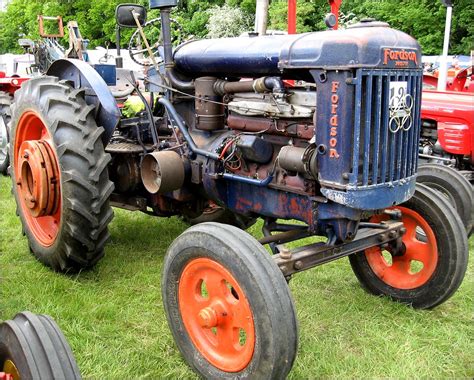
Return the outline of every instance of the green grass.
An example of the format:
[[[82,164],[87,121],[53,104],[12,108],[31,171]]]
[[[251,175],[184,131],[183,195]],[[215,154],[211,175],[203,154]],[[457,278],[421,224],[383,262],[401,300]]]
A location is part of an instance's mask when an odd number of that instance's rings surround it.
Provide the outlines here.
[[[71,345],[84,378],[98,379],[131,378],[197,378],[184,362],[175,346],[167,325],[161,299],[160,281],[164,255],[171,241],[187,227],[177,218],[163,219],[117,210],[110,228],[112,237],[103,260],[92,270],[71,276],[54,273],[37,262],[29,252],[26,240],[22,235],[19,221],[15,214],[15,206],[9,190],[10,178],[0,177],[0,320],[12,318],[17,312],[25,310],[51,315],[59,324]],[[346,258],[295,276],[290,285],[296,304],[300,329],[300,344],[297,359],[290,375],[292,379],[319,378],[472,378],[474,374],[474,266],[471,260],[465,280],[456,294],[444,304],[431,311],[417,311],[389,300],[368,295],[359,286]],[[474,239],[470,239],[470,253],[474,254]],[[260,234],[256,225],[251,231],[256,237]]]

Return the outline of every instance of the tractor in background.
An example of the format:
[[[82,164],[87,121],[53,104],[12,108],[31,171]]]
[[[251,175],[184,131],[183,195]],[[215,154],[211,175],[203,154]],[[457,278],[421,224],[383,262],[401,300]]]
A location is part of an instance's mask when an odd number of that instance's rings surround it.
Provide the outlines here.
[[[172,49],[170,12],[177,0],[150,0],[150,7],[160,9],[162,42],[152,53],[154,62],[145,79],[148,94],[134,87],[145,108],[136,115],[124,115],[106,82],[91,66],[81,60],[63,59],[53,62],[44,76],[27,81],[15,95],[11,122],[10,173],[19,216],[32,253],[38,260],[57,271],[72,272],[92,267],[103,257],[114,206],[163,217],[176,215],[197,218],[212,202],[226,211],[226,224],[211,221],[194,225],[177,237],[166,253],[162,279],[162,296],[167,320],[178,348],[191,367],[205,378],[285,378],[293,366],[298,346],[298,328],[295,307],[287,282],[298,272],[347,256],[355,275],[366,290],[421,309],[430,309],[448,300],[460,286],[467,268],[468,244],[464,225],[446,198],[422,184],[416,184],[421,116],[422,69],[420,48],[415,39],[380,22],[365,21],[346,29],[296,35],[245,37],[190,41]],[[117,24],[133,26],[145,8],[127,3],[116,8]],[[257,240],[243,230],[241,221],[249,223],[262,217],[264,238]]]
[[[22,83],[29,79],[28,78],[16,76],[7,76],[5,72],[0,71],[0,174],[7,174],[7,170],[9,166],[8,144],[9,140],[8,124],[11,118],[11,105],[14,93],[20,88]]]
[[[442,91],[431,89],[428,84],[423,91],[421,110],[422,122],[419,151],[420,160],[418,181],[425,183],[443,194],[457,210],[470,236],[474,230],[473,226],[474,220],[474,121],[474,89],[461,84],[457,86],[450,86],[453,90],[457,88],[460,91]],[[472,68],[460,72],[472,77]],[[465,83],[466,77],[460,79]],[[455,79],[453,83],[459,80]]]
[[[69,40],[69,48],[65,49],[58,41],[65,36],[62,16],[55,17],[39,15],[38,19],[39,33],[42,40],[35,42],[28,39],[20,39],[18,42],[25,52],[34,56],[34,63],[27,69],[28,77],[20,77],[16,75],[9,77],[4,72],[0,72],[0,174],[7,175],[10,162],[8,150],[9,138],[8,124],[11,118],[11,108],[14,92],[19,89],[22,83],[33,77],[43,75],[55,61],[65,58],[70,58],[90,63],[89,56],[87,50],[88,40],[82,38],[77,21],[69,21],[67,25]],[[134,90],[134,86],[130,70],[124,70],[114,65],[106,62],[92,65],[109,87],[113,95],[122,106]],[[141,65],[139,55],[134,48],[134,43],[137,39],[138,29],[127,47],[131,58]],[[52,21],[55,23],[57,29],[52,33],[47,33],[47,23]],[[145,26],[146,20],[142,14],[137,19],[140,25]],[[133,78],[138,82],[141,78],[141,73],[134,71]],[[120,57],[120,38],[117,42]],[[125,27],[133,27],[131,24]]]

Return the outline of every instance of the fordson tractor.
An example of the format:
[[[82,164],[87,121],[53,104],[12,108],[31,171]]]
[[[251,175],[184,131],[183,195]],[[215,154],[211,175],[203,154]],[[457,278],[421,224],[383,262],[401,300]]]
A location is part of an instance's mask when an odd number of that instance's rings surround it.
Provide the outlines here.
[[[88,65],[75,59],[53,62],[46,76],[25,82],[15,96],[11,125],[10,170],[18,212],[33,256],[56,271],[69,272],[92,267],[103,255],[114,206],[164,217],[178,215],[191,219],[207,214],[207,221],[186,229],[168,248],[161,280],[165,312],[177,346],[192,369],[207,378],[284,378],[292,368],[299,340],[295,308],[287,283],[298,272],[347,256],[358,279],[366,291],[423,309],[432,308],[447,300],[461,284],[467,266],[468,246],[463,224],[446,199],[423,185],[416,185],[422,81],[420,46],[413,38],[380,22],[363,22],[345,30],[289,35],[212,39],[187,42],[173,49],[170,30],[170,12],[177,0],[150,0],[150,8],[160,8],[163,41],[156,48],[156,63],[146,78],[148,94],[136,89],[146,109],[133,117],[123,117],[102,77]],[[136,5],[121,5],[116,12],[121,25],[134,25],[136,14],[145,10]],[[258,241],[243,230],[259,217],[263,219],[263,238]]]

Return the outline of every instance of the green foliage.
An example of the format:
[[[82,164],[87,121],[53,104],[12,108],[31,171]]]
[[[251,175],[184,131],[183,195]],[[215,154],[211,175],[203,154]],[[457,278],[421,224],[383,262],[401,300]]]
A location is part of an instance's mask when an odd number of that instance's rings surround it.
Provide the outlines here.
[[[114,13],[116,5],[125,1],[123,0],[11,0],[6,12],[0,12],[0,53],[20,51],[17,40],[22,37],[38,39],[37,14],[54,16],[63,15],[66,26],[68,20],[76,20],[79,24],[83,37],[89,39],[91,48],[108,43],[113,47],[115,40],[115,28]],[[417,38],[422,46],[424,54],[440,54],[442,47],[446,9],[439,0],[343,0],[341,11],[345,14],[353,12],[358,19],[369,17],[388,22],[392,27],[402,30]],[[256,0],[181,0],[178,7],[173,11],[173,17],[179,21],[183,28],[185,34],[201,38],[209,35],[209,8],[226,5],[233,8],[240,8],[246,17],[253,20]],[[472,12],[472,0],[458,0],[454,2],[450,54],[468,54],[474,47],[474,12]],[[298,33],[325,29],[324,16],[330,10],[327,0],[297,0],[297,29]],[[269,29],[287,30],[287,0],[272,0],[269,9]],[[127,41],[133,30],[124,30],[123,41]],[[149,12],[149,19],[158,16],[158,12],[154,10]],[[135,2],[147,6],[148,0],[131,0]],[[62,43],[67,43],[67,37]]]
[[[324,28],[324,15],[329,12],[330,9],[326,0],[297,0],[297,33],[301,33],[325,29]],[[269,11],[269,29],[287,31],[287,24],[288,2],[285,0],[275,0],[270,4]]]
[[[422,0],[418,1],[402,0],[364,1],[352,0],[344,0],[342,7],[342,12],[354,12],[359,18],[370,17],[378,20],[387,22],[393,27],[401,30],[417,38],[422,47],[423,54],[432,55],[441,54],[443,42],[446,9],[439,0]],[[456,0],[454,4],[452,25],[451,29],[450,54],[464,54],[469,55],[471,49],[474,49],[474,17],[471,0]]]
[[[213,38],[238,36],[242,33],[249,30],[251,26],[250,18],[239,8],[230,6],[226,4],[222,6],[215,6],[208,10],[209,15],[208,26],[208,37]]]

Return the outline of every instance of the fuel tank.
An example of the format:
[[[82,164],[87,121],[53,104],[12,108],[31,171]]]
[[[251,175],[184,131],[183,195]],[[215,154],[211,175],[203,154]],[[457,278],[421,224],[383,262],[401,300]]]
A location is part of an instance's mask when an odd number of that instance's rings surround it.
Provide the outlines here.
[[[189,77],[198,77],[206,75],[221,76],[254,77],[264,75],[277,75],[294,74],[295,71],[306,72],[310,69],[322,68],[331,69],[370,68],[395,68],[400,69],[421,67],[421,52],[417,41],[405,33],[389,28],[388,24],[377,22],[364,22],[344,30],[315,32],[295,35],[288,35],[210,39],[188,42],[178,47],[174,53],[174,60],[178,71]]]

